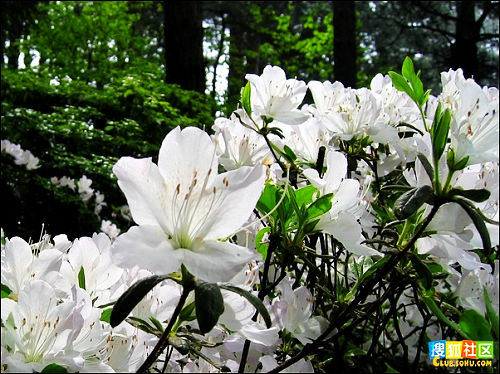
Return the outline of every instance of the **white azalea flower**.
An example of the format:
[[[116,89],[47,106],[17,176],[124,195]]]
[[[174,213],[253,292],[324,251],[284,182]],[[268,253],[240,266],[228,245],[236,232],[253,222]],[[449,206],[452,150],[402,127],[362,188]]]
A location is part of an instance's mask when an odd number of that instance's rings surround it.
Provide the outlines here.
[[[6,240],[5,246],[2,246],[1,259],[1,265],[2,269],[1,276],[1,283],[7,286],[12,292],[11,297],[15,299],[25,286],[25,282],[31,279],[42,279],[52,284],[58,283],[62,290],[61,284],[62,279],[59,273],[62,261],[62,253],[56,249],[44,249],[36,254],[27,242],[17,236]]]
[[[1,302],[2,328],[2,346],[8,347],[9,354],[2,363],[7,365],[9,372],[30,372],[35,371],[39,372],[46,366],[53,363],[66,367],[70,371],[79,371],[83,366],[84,360],[81,354],[73,349],[72,342],[79,334],[82,328],[84,320],[80,312],[83,306],[69,300],[59,304],[55,289],[45,281],[36,279],[31,281],[19,294],[18,303],[4,297]]]
[[[483,89],[472,79],[465,79],[461,69],[455,71],[451,70],[441,73],[443,89],[439,99],[445,106],[450,108],[452,113],[452,119],[450,127],[451,147],[455,153],[455,158],[457,162],[469,155],[468,165],[489,161],[499,162],[499,145],[498,141],[499,135],[499,102],[497,89]]]
[[[79,285],[79,274],[83,266],[85,280],[85,290],[94,298],[99,297],[102,304],[108,301],[109,295],[109,288],[119,281],[123,271],[111,262],[111,240],[103,233],[98,234],[94,234],[92,238],[88,237],[83,237],[75,240],[67,256],[67,260],[61,266],[61,274],[73,284]]]
[[[457,289],[456,293],[462,306],[467,309],[473,309],[483,315],[486,313],[486,306],[484,298],[484,287],[487,289],[491,302],[498,316],[499,310],[499,261],[495,259],[495,271],[493,274],[487,270],[478,268],[468,272],[463,276]]]
[[[288,125],[297,125],[306,121],[309,117],[297,109],[302,102],[306,93],[307,89],[305,82],[294,79],[287,79],[285,73],[280,67],[269,65],[265,67],[261,76],[253,74],[246,74],[245,78],[251,83],[251,99],[252,113],[258,117],[265,116]]]
[[[304,170],[304,176],[319,190],[321,195],[333,193],[332,204],[331,210],[327,213],[321,216],[317,228],[327,233],[332,235],[343,244],[346,249],[357,255],[381,255],[381,253],[361,243],[364,239],[361,232],[361,227],[357,220],[357,213],[360,206],[359,198],[360,186],[359,182],[354,179],[345,178],[347,171],[347,159],[342,153],[334,151],[329,151],[326,156],[327,171],[321,179],[318,173],[315,169],[308,169]]]
[[[285,279],[277,286],[280,292],[280,298],[272,302],[271,309],[273,315],[281,329],[286,329],[303,344],[309,343],[321,335],[328,325],[328,321],[325,318],[318,316],[311,317],[313,309],[313,304],[314,300],[311,293],[304,285],[294,290],[291,288],[293,280]]]
[[[231,170],[236,169],[242,166],[253,166],[262,162],[265,158],[270,156],[270,151],[262,135],[247,127],[243,126],[237,118],[232,114],[231,119],[221,118],[216,119],[213,128],[215,131],[214,138],[216,142],[219,159],[220,164],[227,170]],[[245,120],[246,114],[243,110],[239,110],[240,116],[245,123],[250,122]]]
[[[255,253],[245,248],[226,241],[218,241],[236,233],[250,216],[262,192],[266,176],[266,168],[262,165],[241,168],[217,175],[218,164],[215,147],[208,134],[198,128],[190,127],[182,130],[178,127],[168,134],[162,143],[157,167],[150,159],[137,159],[126,157],[121,158],[113,169],[118,178],[118,184],[125,194],[134,220],[140,226],[135,226],[117,238],[112,248],[114,260],[123,267],[131,267],[138,265],[155,273],[165,274],[178,270],[182,263],[196,276],[207,281],[226,281],[235,275],[244,265],[255,257]]]
[[[302,359],[280,372],[285,373],[314,373],[314,369],[310,361],[304,360],[306,359]],[[272,356],[268,355],[269,356],[262,356],[259,360],[262,364],[262,372],[268,372],[277,367],[278,363],[276,359]],[[289,359],[288,355],[286,359]]]

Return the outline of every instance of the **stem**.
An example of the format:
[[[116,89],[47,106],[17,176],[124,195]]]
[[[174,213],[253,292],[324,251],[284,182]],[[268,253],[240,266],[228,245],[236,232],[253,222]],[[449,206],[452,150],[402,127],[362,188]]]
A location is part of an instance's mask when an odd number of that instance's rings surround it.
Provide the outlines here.
[[[176,320],[183,307],[188,296],[191,290],[190,288],[184,286],[183,291],[180,298],[178,303],[172,315],[168,325],[158,342],[151,353],[140,367],[137,372],[146,372],[150,367],[157,359],[163,351],[168,345],[168,338]]]
[[[394,256],[380,268],[376,277],[367,279],[365,285],[360,287],[360,291],[355,298],[335,319],[335,323],[333,323],[312,343],[306,345],[301,352],[281,364],[268,373],[278,373],[306,356],[316,348],[321,345],[322,341],[328,337],[333,331],[343,325],[346,321],[351,313],[361,302],[365,300],[376,284],[380,282],[383,278],[404,256],[414,245],[420,237],[437,212],[441,204],[437,202],[433,207],[428,217],[418,231],[402,250]],[[350,326],[354,326],[353,322]]]

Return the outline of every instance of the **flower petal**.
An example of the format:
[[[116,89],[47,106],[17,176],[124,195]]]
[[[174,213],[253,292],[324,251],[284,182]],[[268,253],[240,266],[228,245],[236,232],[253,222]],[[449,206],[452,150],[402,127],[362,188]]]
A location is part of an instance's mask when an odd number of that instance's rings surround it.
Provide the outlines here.
[[[166,193],[164,181],[156,165],[152,163],[151,158],[136,159],[129,157],[123,157],[114,165],[113,170],[114,174],[118,177],[118,184],[126,196],[130,211],[135,222],[140,225],[158,225],[167,230],[168,226],[165,214],[166,208]]]
[[[172,244],[168,241],[165,233],[157,226],[144,226],[133,226],[127,232],[119,236],[115,241],[111,249],[113,261],[119,266],[126,268],[132,268],[137,265],[141,268],[146,269],[157,274],[167,274],[178,270],[180,266],[183,252],[179,250],[174,250]]]
[[[169,132],[163,141],[159,152],[158,165],[161,174],[173,192],[179,183],[183,187],[189,186],[194,177],[198,178],[202,183],[207,177],[209,181],[216,175],[218,168],[218,162],[215,150],[215,146],[210,137],[205,131],[195,127],[188,127],[182,130],[178,127]],[[196,169],[197,176],[192,175]]]
[[[201,279],[208,282],[223,282],[228,281],[238,273],[246,264],[254,259],[259,255],[255,252],[252,252],[247,248],[230,243],[209,240],[202,243],[203,246],[194,251],[183,249],[176,249],[174,252],[182,253],[183,259],[183,263],[192,274]]]
[[[243,226],[250,216],[263,190],[266,176],[266,168],[262,165],[258,165],[254,167],[244,167],[221,174],[217,176],[216,183],[214,187],[223,194],[219,203],[210,211],[208,216],[201,231],[201,235],[208,239],[218,239],[225,238],[235,233]]]

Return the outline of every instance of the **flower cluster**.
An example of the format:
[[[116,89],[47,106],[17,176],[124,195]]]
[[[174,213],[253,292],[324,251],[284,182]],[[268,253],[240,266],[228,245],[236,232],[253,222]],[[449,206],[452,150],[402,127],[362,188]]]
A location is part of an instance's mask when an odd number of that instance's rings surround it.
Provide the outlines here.
[[[25,165],[27,170],[32,170],[36,169],[40,167],[39,163],[39,159],[32,154],[30,150],[23,150],[19,144],[15,144],[6,139],[1,139],[1,152],[5,152],[13,157],[15,164],[20,165]]]
[[[480,324],[483,341],[498,337],[499,279],[498,244],[499,196],[498,89],[479,86],[459,70],[442,73],[443,91],[435,97],[425,92],[409,58],[403,64],[402,74],[376,75],[368,88],[351,89],[338,82],[306,82],[287,78],[282,68],[268,65],[261,75],[247,74],[240,107],[228,117],[216,119],[210,134],[196,127],[174,128],[163,139],[156,164],[151,158],[122,157],[113,168],[135,224],[122,234],[104,220],[102,233],[69,241],[63,234],[31,244],[15,236],[2,244],[2,370],[17,372],[50,370],[109,372],[157,370],[170,372],[273,371],[311,372],[336,367],[351,369],[353,356],[393,359],[383,370],[413,362],[416,368],[427,360],[421,355],[424,339],[479,339],[475,325]],[[91,181],[84,177],[78,183],[78,193],[92,195]],[[76,190],[75,181],[61,178],[53,181]]]

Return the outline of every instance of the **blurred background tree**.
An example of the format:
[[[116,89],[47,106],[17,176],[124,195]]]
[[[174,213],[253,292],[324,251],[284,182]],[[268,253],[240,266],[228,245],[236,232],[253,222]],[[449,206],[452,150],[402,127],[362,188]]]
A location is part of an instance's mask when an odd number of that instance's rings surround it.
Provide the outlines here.
[[[467,77],[474,77],[480,85],[498,86],[499,1],[412,1],[334,2],[312,1],[114,1],[107,2],[73,1],[62,2],[8,1],[1,3],[2,97],[2,137],[30,151],[40,159],[40,168],[32,171],[15,164],[11,156],[2,151],[1,190],[4,213],[0,224],[8,236],[38,237],[43,223],[50,234],[66,233],[72,238],[98,231],[102,220],[108,218],[124,230],[130,223],[121,209],[126,202],[111,173],[112,166],[120,156],[155,157],[164,135],[175,126],[198,126],[209,130],[216,116],[227,115],[237,107],[241,88],[247,73],[260,74],[267,64],[279,65],[292,77],[304,80],[338,80],[351,87],[367,86],[376,73],[397,70],[405,56],[410,56],[422,73],[424,83],[436,94],[440,92],[439,72],[462,67]],[[77,179],[84,175],[92,180],[92,188],[104,194],[106,204],[98,215],[94,211],[94,200],[84,202],[73,191],[55,186],[49,178],[66,176]]]

